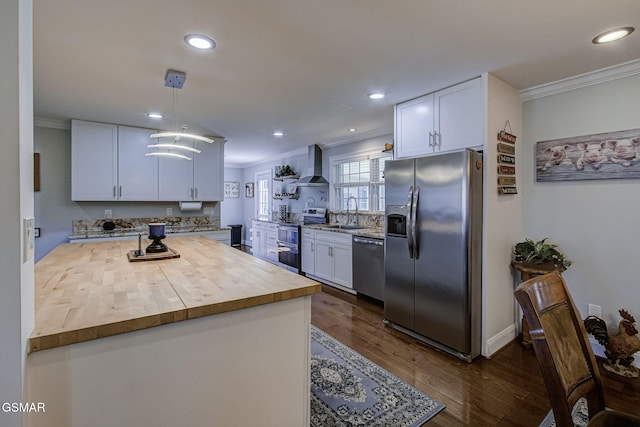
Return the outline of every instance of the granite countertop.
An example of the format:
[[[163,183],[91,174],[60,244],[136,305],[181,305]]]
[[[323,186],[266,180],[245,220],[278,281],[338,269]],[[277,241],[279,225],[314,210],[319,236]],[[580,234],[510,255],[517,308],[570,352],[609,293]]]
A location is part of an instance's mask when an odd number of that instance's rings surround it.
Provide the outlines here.
[[[180,258],[138,262],[128,262],[127,253],[136,247],[129,241],[123,240],[61,244],[35,264],[35,327],[29,339],[30,352],[81,342],[204,316],[213,315],[310,295],[321,291],[319,283],[291,272],[203,236],[167,237],[165,243],[180,254]]]
[[[365,227],[357,229],[345,229],[337,227],[336,228],[336,224],[309,224],[302,227],[318,230],[349,234],[357,236],[375,238],[380,239],[384,239],[384,227]]]

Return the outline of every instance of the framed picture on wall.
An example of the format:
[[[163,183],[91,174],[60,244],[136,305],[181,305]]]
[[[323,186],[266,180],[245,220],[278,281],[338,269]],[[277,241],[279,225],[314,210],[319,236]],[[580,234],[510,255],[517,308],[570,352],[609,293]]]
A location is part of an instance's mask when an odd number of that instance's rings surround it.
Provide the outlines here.
[[[536,142],[536,181],[541,182],[547,181],[554,182],[577,180],[632,179],[640,179],[640,155],[637,151],[640,147],[640,129],[632,129],[598,134],[594,134]]]
[[[235,198],[239,197],[239,183],[237,182],[224,182],[224,197],[227,198]]]
[[[254,197],[254,183],[252,182],[250,182],[245,184],[245,197],[250,198]]]

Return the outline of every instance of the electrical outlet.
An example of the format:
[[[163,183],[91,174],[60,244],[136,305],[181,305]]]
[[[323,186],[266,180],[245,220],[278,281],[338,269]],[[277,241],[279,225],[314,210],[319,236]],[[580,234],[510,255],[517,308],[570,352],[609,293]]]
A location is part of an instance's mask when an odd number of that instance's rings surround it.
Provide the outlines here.
[[[173,214],[173,209],[171,207],[167,207],[169,208],[166,208],[166,215],[168,216],[172,216]]]
[[[594,316],[601,318],[602,314],[601,313],[601,306],[592,304],[589,304],[588,307],[588,314]]]
[[[104,211],[104,215],[105,219],[112,219],[112,210],[110,209],[105,209]]]

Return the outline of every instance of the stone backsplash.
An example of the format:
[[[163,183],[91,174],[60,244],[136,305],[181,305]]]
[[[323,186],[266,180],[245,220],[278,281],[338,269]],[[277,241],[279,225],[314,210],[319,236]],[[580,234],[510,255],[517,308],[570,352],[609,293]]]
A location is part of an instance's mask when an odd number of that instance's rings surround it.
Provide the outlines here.
[[[357,216],[357,221],[360,226],[373,228],[378,227],[382,227],[384,222],[384,215],[381,213],[365,213],[359,212]],[[338,223],[341,224],[347,224],[347,215],[346,211],[330,211],[329,214],[328,222],[332,224]],[[349,212],[349,221],[353,224],[356,220],[356,216],[354,212]]]
[[[135,232],[148,232],[148,223],[161,222],[166,224],[165,229],[166,233],[171,233],[195,231],[204,231],[220,229],[220,217],[206,216],[166,217],[134,218],[122,218],[91,220],[72,220],[73,235],[82,235],[86,236],[90,235],[107,233],[103,227],[106,221],[112,221],[115,225],[115,229],[107,232],[110,233]]]

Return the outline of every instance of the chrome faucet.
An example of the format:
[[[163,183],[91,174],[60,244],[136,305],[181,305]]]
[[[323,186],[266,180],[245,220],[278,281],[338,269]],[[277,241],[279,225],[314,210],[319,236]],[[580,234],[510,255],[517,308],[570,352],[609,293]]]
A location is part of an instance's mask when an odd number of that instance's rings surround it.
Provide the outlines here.
[[[351,199],[353,199],[355,203],[355,225],[359,227],[358,216],[358,204],[357,199],[353,196],[349,196],[346,202],[347,211],[346,216],[346,222],[347,226],[350,223],[349,218],[350,214],[349,207],[349,203]]]

